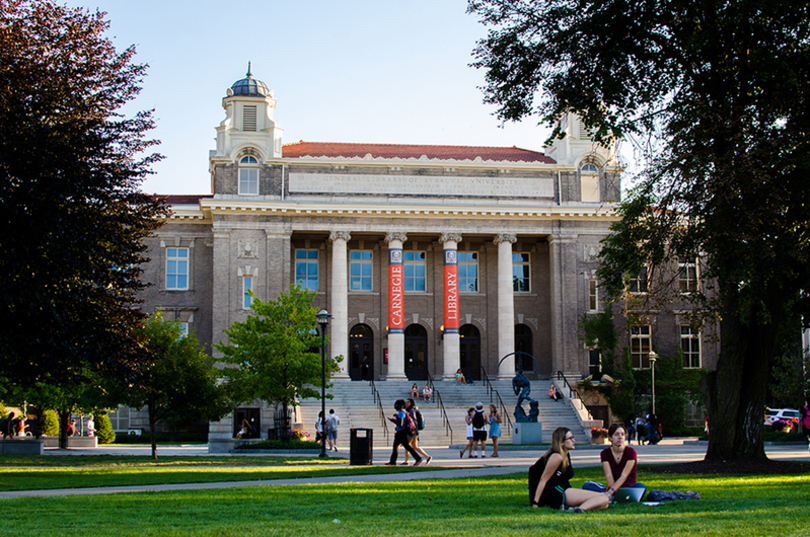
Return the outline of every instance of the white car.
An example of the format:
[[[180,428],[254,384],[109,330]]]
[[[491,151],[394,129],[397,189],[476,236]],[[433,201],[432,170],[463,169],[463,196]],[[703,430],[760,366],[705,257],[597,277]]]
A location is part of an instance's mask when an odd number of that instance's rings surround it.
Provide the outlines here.
[[[798,423],[800,419],[800,414],[798,410],[792,409],[766,409],[764,425],[772,425],[772,423],[779,420],[787,421],[791,421]]]

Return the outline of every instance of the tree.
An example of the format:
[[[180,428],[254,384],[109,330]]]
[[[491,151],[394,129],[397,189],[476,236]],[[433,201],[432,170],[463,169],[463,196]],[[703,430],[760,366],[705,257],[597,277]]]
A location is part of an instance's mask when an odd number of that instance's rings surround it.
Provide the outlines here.
[[[4,382],[29,387],[43,381],[62,386],[84,383],[83,371],[101,371],[125,384],[140,359],[139,346],[130,335],[144,314],[132,306],[143,284],[140,279],[145,237],[161,225],[165,210],[161,203],[138,190],[157,155],[140,156],[154,143],[143,138],[153,124],[150,111],[128,119],[121,116],[121,107],[136,96],[146,67],[132,63],[133,47],[119,54],[105,36],[108,26],[103,14],[65,7],[48,0],[6,0],[0,6],[0,152],[0,324],[0,376]]]
[[[810,2],[791,0],[651,0],[647,2],[566,0],[471,0],[468,8],[494,29],[478,44],[476,66],[487,69],[487,101],[500,105],[499,117],[511,121],[537,112],[551,125],[561,114],[576,111],[600,142],[624,136],[637,141],[643,162],[638,187],[618,211],[622,219],[603,246],[600,279],[613,296],[620,296],[628,273],[648,262],[660,267],[682,255],[706,255],[706,281],[716,282],[714,297],[693,292],[698,307],[720,317],[721,350],[716,369],[704,378],[703,387],[712,432],[706,459],[765,458],[762,433],[766,386],[778,328],[786,318],[799,314],[808,320],[810,277],[810,184],[806,181],[810,171]],[[534,98],[539,90],[543,100],[535,111]]]
[[[272,404],[281,403],[286,417],[289,406],[297,405],[296,396],[320,398],[320,392],[312,387],[321,385],[321,357],[315,349],[320,349],[321,340],[316,328],[316,312],[312,305],[315,294],[299,286],[291,286],[289,293],[282,293],[276,300],[264,302],[254,297],[251,309],[256,313],[248,316],[246,320],[234,322],[226,332],[230,343],[214,345],[223,355],[222,361],[236,367],[228,368],[229,382],[235,391],[235,398],[243,402],[259,399]],[[326,359],[326,379],[339,370],[338,359]]]
[[[148,363],[140,369],[138,377],[125,391],[124,396],[130,406],[137,408],[147,407],[153,460],[157,460],[156,425],[159,420],[169,419],[185,422],[195,419],[218,420],[230,411],[232,404],[227,398],[225,388],[221,385],[220,370],[213,367],[207,354],[198,348],[198,341],[193,333],[183,338],[178,322],[163,320],[161,313],[156,313],[137,332],[145,341],[144,346],[150,357]]]

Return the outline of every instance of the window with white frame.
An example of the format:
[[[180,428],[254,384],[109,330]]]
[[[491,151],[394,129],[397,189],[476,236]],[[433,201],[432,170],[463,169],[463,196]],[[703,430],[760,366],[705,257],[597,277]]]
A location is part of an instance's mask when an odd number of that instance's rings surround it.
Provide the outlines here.
[[[250,292],[251,292],[253,284],[253,277],[250,275],[246,275],[242,277],[242,289],[243,303],[242,305],[243,309],[250,309],[252,305],[253,299]]]
[[[474,293],[478,292],[478,252],[458,252],[458,275],[459,291],[462,293]]]
[[[592,164],[586,164],[580,169],[581,192],[581,201],[586,202],[600,202],[599,183],[599,176],[597,168]]]
[[[113,431],[118,432],[125,432],[129,430],[130,426],[130,411],[129,407],[124,406],[120,406],[115,409],[108,412],[108,416],[110,420]]]
[[[632,294],[643,294],[648,292],[648,268],[645,266],[635,273],[631,274],[630,278],[628,291]]]
[[[649,356],[651,349],[651,334],[649,325],[631,326],[630,335],[630,346],[632,367],[638,369],[646,369],[650,367]]]
[[[680,344],[683,356],[683,368],[701,368],[701,355],[700,334],[689,325],[680,325]]]
[[[295,276],[297,285],[313,291],[318,291],[318,250],[310,249],[298,249],[295,253]]]
[[[259,161],[254,157],[249,155],[242,158],[239,163],[239,180],[238,191],[239,195],[259,195]]]
[[[679,291],[684,294],[698,291],[698,273],[697,260],[696,256],[688,256],[679,258]]]
[[[589,285],[589,311],[598,311],[598,282],[596,278],[591,278],[588,283]]]
[[[177,324],[180,329],[180,335],[179,339],[182,339],[188,336],[189,332],[189,323],[185,321],[176,321]]]
[[[372,251],[368,250],[355,250],[350,251],[349,274],[350,280],[349,291],[372,291]]]
[[[422,251],[405,251],[403,254],[403,263],[404,291],[425,291],[426,287],[426,253]]]
[[[173,290],[188,290],[189,268],[189,248],[182,247],[171,247],[166,249],[166,289]]]
[[[530,292],[530,272],[529,253],[512,253],[513,279],[513,291],[516,292],[526,293]]]

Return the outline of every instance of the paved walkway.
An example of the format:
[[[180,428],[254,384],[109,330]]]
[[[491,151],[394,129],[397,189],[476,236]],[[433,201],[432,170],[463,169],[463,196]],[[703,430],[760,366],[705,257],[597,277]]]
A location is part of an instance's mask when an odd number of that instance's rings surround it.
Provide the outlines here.
[[[384,482],[440,478],[462,478],[489,475],[501,475],[524,471],[543,453],[538,450],[524,450],[513,448],[502,450],[499,458],[459,459],[459,449],[444,447],[425,448],[433,457],[432,465],[448,469],[408,473],[355,476],[341,476],[291,479],[154,485],[0,492],[0,498],[61,496],[159,491],[213,489],[240,487],[361,482]],[[706,443],[670,440],[655,446],[632,446],[639,452],[639,460],[644,464],[669,464],[701,460],[705,457]],[[782,460],[810,461],[810,454],[805,444],[766,445],[766,452],[771,459]],[[89,450],[69,450],[71,455],[150,455],[149,447],[112,446]],[[599,449],[589,447],[571,453],[574,467],[599,466]],[[158,456],[185,455],[207,455],[207,447],[194,445],[159,448]],[[382,464],[388,460],[389,451],[377,449],[374,453],[374,465]],[[60,455],[66,452],[58,450],[45,450],[46,455]],[[348,453],[341,452],[329,455],[347,457]],[[228,455],[236,458],[241,455]]]

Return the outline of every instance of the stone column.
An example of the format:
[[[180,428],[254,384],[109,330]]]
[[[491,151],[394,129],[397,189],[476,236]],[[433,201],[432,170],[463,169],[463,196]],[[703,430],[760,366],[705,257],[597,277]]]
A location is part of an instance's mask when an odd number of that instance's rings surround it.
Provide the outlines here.
[[[460,364],[459,315],[458,256],[457,246],[461,239],[461,234],[446,233],[441,236],[440,241],[443,245],[443,288],[444,292],[443,323],[444,328],[443,339],[443,373],[446,380],[455,380],[454,375]]]
[[[550,252],[551,308],[551,331],[552,375],[558,371],[569,372],[584,372],[588,369],[581,361],[584,357],[576,336],[577,314],[577,287],[580,283],[577,277],[576,264],[576,253],[577,235],[553,235],[549,237]]]
[[[334,378],[348,378],[349,345],[348,336],[348,264],[347,242],[351,239],[350,233],[345,231],[332,231],[329,238],[332,242],[331,306],[332,318],[329,327],[331,357],[342,356],[343,360],[340,364],[340,370]]]
[[[516,242],[516,236],[512,234],[498,234],[494,241],[498,246],[498,273],[497,277],[498,285],[497,291],[498,301],[498,361],[508,354],[515,352],[514,337],[514,308],[512,244]],[[498,378],[504,380],[512,379],[515,374],[515,359],[511,357],[502,362],[498,371]]]
[[[403,244],[407,239],[407,235],[403,233],[388,233],[384,239],[388,243],[389,259],[389,275],[388,279],[389,297],[388,340],[388,359],[387,380],[403,380],[407,378],[405,374],[404,339],[404,292],[403,269]]]
[[[231,301],[234,284],[231,280],[231,240],[230,229],[221,229],[215,225],[213,236],[212,317],[212,340],[216,342],[222,341],[227,343],[228,339],[224,331],[230,326],[233,307]],[[233,438],[232,423],[233,418],[231,413],[218,421],[209,422],[209,444],[227,440]],[[222,357],[221,353],[212,347],[212,353],[215,358]],[[223,368],[223,363],[217,365]]]

